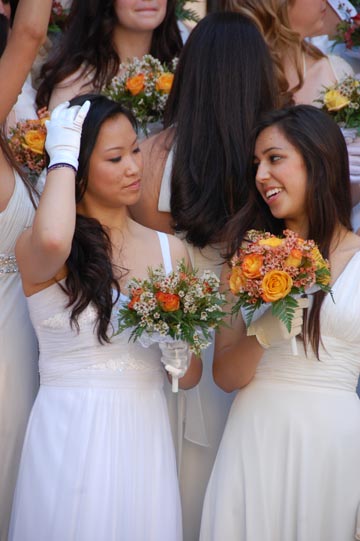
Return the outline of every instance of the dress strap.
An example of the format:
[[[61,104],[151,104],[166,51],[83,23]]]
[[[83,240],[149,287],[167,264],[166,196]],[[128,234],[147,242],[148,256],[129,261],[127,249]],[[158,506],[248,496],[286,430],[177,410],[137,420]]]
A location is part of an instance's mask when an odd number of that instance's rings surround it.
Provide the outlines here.
[[[165,233],[161,232],[157,232],[161,248],[163,260],[164,265],[165,273],[168,274],[172,271],[172,265],[171,256],[168,237]]]

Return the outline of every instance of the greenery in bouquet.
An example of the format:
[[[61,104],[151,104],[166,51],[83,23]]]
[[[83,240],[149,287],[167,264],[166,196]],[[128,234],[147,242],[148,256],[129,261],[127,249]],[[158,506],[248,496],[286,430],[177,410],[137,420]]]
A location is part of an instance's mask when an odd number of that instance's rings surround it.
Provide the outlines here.
[[[178,20],[186,21],[198,23],[200,18],[197,12],[189,7],[189,3],[195,3],[199,0],[177,0],[176,4],[175,13]]]
[[[197,272],[189,269],[183,261],[178,264],[176,269],[167,275],[162,266],[155,269],[149,268],[147,278],[143,280],[133,279],[129,285],[129,301],[127,305],[120,308],[118,315],[118,333],[130,328],[132,329],[130,339],[136,340],[141,337],[143,333],[162,337],[169,336],[173,339],[188,342],[190,350],[199,355],[202,349],[206,348],[211,342],[211,332],[219,327],[222,323],[224,315],[223,306],[225,302],[225,295],[219,292],[219,279],[215,274],[209,271],[204,271],[202,275],[198,276]]]
[[[10,135],[8,142],[14,157],[19,166],[31,177],[36,178],[41,172],[45,166],[45,149],[46,129],[45,122],[48,117],[28,120],[18,122],[15,127],[10,128]]]
[[[135,58],[129,63],[122,63],[120,66],[120,75],[113,78],[109,86],[103,90],[104,94],[115,101],[121,102],[133,111],[139,125],[147,135],[148,133],[147,124],[162,121],[166,103],[172,85],[177,59],[174,59],[169,66],[162,63],[147,53],[142,59]]]
[[[351,49],[360,45],[360,14],[356,14],[355,16],[352,16],[350,11],[345,4],[339,2],[338,8],[343,12],[345,18],[341,22],[337,24],[336,29],[336,34],[332,38],[336,44],[345,44],[346,48]],[[354,1],[351,3],[355,6],[360,6],[360,0],[356,2]]]
[[[295,296],[317,289],[331,293],[329,264],[322,256],[314,241],[301,239],[296,233],[288,229],[283,231],[283,237],[278,237],[267,232],[252,230],[248,232],[248,242],[240,248],[231,261],[231,271],[229,275],[229,289],[238,298],[232,309],[233,314],[237,315],[243,307],[245,311],[245,324],[249,326],[256,310],[266,303],[271,303],[272,313],[282,321],[290,333],[295,310],[298,304]]]
[[[317,100],[322,106],[322,110],[330,114],[339,125],[343,128],[356,128],[360,129],[360,81],[352,76],[347,76],[345,79],[331,86],[325,88],[322,93],[321,98]]]
[[[49,24],[48,28],[48,32],[53,33],[58,33],[63,31],[69,13],[69,9],[63,7],[60,1],[52,1],[52,7],[51,11]]]

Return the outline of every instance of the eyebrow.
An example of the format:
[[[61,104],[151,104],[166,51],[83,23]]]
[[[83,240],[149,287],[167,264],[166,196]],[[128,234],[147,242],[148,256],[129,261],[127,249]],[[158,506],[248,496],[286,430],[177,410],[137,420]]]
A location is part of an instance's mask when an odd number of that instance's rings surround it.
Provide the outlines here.
[[[106,152],[116,150],[123,150],[127,147],[120,146],[116,146],[114,147],[110,147],[106,149]],[[137,136],[133,141],[130,146],[134,146],[137,142]]]
[[[274,146],[272,147],[268,147],[267,149],[263,150],[263,153],[266,153],[273,150],[283,150],[283,148],[282,147],[278,147]]]

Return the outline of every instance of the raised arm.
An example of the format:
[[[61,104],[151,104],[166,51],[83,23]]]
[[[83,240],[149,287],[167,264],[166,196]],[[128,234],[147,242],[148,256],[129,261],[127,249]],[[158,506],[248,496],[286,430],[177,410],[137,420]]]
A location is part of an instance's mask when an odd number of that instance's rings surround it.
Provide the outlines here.
[[[41,44],[45,41],[46,37],[52,2],[51,0],[20,0],[17,9],[12,29],[4,52],[0,59],[0,86],[1,90],[0,109],[0,123],[5,122],[7,116],[16,102],[26,78],[31,68]]]
[[[87,100],[82,107],[78,106],[68,107],[68,102],[57,107],[47,125],[46,149],[50,157],[50,161],[46,185],[36,212],[33,227],[22,234],[16,245],[16,255],[23,281],[25,292],[31,295],[33,287],[53,279],[63,268],[70,253],[75,227],[76,212],[75,197],[75,174],[77,169],[82,125],[90,105]]]

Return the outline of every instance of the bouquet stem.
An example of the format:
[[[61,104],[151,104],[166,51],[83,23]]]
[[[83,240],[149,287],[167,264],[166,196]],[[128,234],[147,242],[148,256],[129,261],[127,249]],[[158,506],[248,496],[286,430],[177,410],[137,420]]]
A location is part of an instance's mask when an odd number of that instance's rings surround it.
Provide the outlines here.
[[[291,346],[292,354],[295,356],[299,355],[298,354],[298,349],[297,344],[296,337],[292,337],[291,340]]]
[[[172,391],[173,393],[177,393],[178,391],[178,378],[174,376],[172,376]]]

